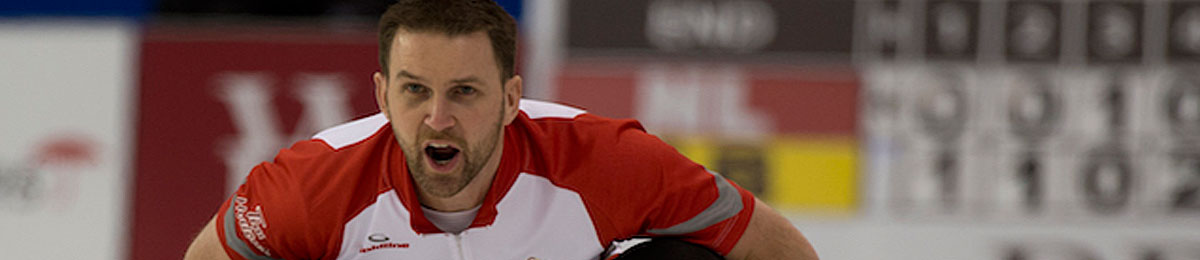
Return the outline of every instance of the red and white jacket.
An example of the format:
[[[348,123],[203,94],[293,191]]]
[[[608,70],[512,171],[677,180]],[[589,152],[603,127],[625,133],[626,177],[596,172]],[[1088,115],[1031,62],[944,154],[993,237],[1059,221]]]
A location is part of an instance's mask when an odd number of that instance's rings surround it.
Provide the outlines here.
[[[602,118],[574,108],[540,101],[522,100],[520,116],[504,129],[504,147],[499,169],[471,226],[457,235],[443,232],[424,217],[403,155],[385,116],[378,114],[334,127],[281,151],[272,162],[264,162],[253,169],[242,186],[223,204],[217,218],[217,232],[227,254],[234,259],[422,259],[551,260],[596,259],[614,241],[637,236],[674,236],[708,247],[726,255],[743,233],[753,212],[754,198],[748,191],[680,155],[675,149],[644,131],[637,121]]]

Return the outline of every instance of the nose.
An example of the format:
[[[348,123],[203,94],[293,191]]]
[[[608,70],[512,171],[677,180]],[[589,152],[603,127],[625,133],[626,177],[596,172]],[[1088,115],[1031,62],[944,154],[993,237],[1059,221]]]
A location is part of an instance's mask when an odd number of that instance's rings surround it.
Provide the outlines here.
[[[449,101],[442,98],[434,98],[430,104],[431,107],[423,122],[433,130],[440,131],[453,127],[455,123],[455,119],[452,112],[452,106]]]

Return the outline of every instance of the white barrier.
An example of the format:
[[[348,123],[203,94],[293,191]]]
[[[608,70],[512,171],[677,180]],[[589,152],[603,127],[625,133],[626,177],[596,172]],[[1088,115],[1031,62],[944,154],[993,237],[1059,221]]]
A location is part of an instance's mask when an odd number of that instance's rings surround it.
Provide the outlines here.
[[[0,125],[0,250],[6,259],[125,259],[126,221],[130,147],[132,100],[136,96],[133,86],[137,31],[134,23],[114,20],[18,20],[0,20]]]

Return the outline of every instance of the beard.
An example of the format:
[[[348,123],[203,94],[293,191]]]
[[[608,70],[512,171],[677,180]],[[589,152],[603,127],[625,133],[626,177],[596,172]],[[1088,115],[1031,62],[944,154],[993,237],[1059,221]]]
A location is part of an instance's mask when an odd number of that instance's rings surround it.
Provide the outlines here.
[[[477,176],[494,153],[504,125],[498,121],[481,142],[468,144],[462,137],[450,134],[451,128],[438,132],[421,123],[416,140],[411,144],[402,146],[410,175],[420,190],[432,196],[445,198],[458,194]],[[452,171],[448,173],[432,173],[427,171],[425,162],[428,156],[424,151],[424,147],[417,147],[424,142],[431,139],[449,140],[460,146],[461,166],[458,171]],[[500,111],[501,120],[503,115],[503,110]]]

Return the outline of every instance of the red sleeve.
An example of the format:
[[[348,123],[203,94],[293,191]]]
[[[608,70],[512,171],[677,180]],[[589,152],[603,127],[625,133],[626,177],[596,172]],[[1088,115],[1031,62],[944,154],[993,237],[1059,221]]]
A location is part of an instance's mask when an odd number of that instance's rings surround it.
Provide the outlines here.
[[[648,194],[655,198],[655,203],[646,207],[649,211],[646,225],[639,235],[681,237],[687,241],[706,246],[723,255],[728,254],[744,232],[753,213],[755,202],[753,194],[715,172],[710,171],[688,159],[669,146],[656,139],[657,163],[661,166],[659,188],[657,194]]]
[[[324,240],[305,226],[309,221],[309,207],[299,192],[302,188],[289,170],[300,167],[288,167],[287,158],[296,156],[297,152],[293,150],[284,150],[277,157],[275,162],[265,162],[255,167],[232,196],[223,203],[217,217],[216,227],[218,236],[227,254],[233,259],[311,259],[321,255],[321,250]]]
[[[589,147],[587,157],[596,166],[594,171],[569,177],[590,209],[602,244],[635,236],[663,236],[678,237],[690,242],[706,246],[723,255],[728,253],[740,238],[747,226],[754,209],[755,196],[734,183],[690,160],[656,137],[645,132],[636,121],[620,121],[618,129],[607,134],[598,132],[586,134],[597,139],[596,147]]]

